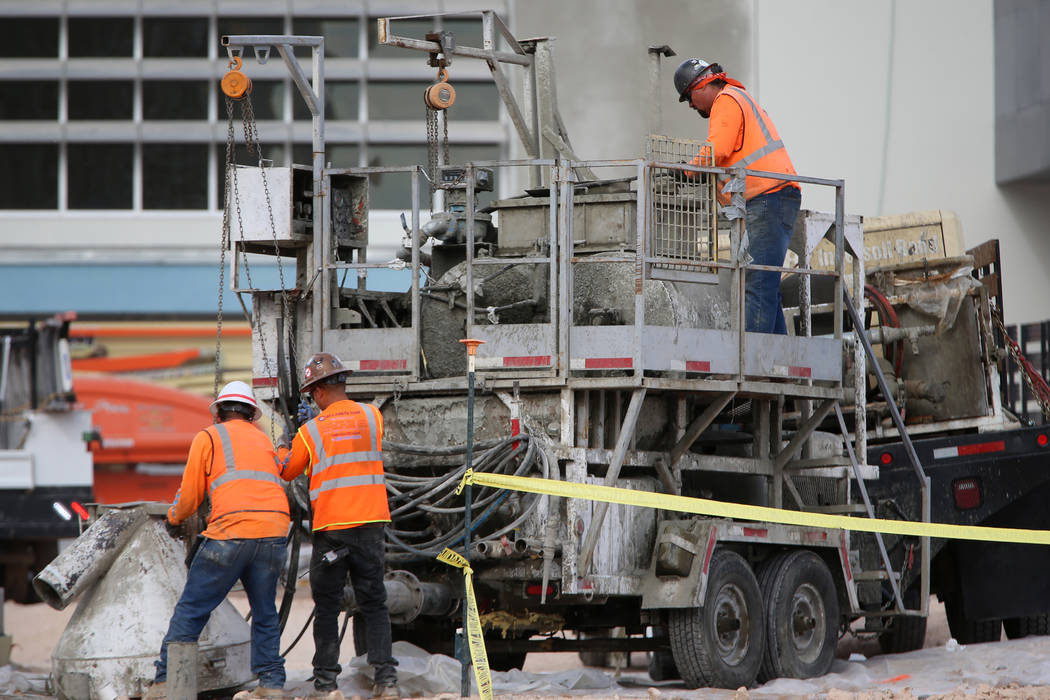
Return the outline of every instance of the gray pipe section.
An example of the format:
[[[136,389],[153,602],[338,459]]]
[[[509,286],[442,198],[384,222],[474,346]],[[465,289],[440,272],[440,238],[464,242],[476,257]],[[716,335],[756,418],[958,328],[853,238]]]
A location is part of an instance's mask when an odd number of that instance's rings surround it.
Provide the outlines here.
[[[387,605],[392,622],[399,624],[407,624],[421,615],[435,616],[448,614],[453,608],[452,592],[448,585],[441,583],[420,582],[414,575],[406,571],[395,571],[388,574],[384,581],[387,597]],[[344,590],[344,607],[351,613],[356,613],[358,608],[352,586],[347,586]]]
[[[106,572],[135,532],[148,518],[147,509],[140,507],[130,509],[111,510],[106,512],[75,540],[73,544],[50,563],[33,580],[33,586],[39,596],[54,609],[62,610],[82,592]]]

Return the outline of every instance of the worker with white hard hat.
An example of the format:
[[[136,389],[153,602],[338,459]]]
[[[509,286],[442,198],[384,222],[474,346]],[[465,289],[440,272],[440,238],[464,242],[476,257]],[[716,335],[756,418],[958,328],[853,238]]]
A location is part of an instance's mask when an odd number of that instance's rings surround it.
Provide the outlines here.
[[[198,433],[192,442],[180,488],[167,515],[168,526],[179,526],[210,498],[211,508],[206,529],[201,534],[200,544],[190,563],[185,586],[177,604],[163,642],[154,681],[145,698],[155,700],[166,697],[167,643],[197,641],[211,614],[238,581],[242,582],[251,607],[251,670],[259,679],[259,686],[250,693],[255,699],[284,697],[285,665],[279,651],[280,626],[275,603],[277,581],[286,559],[286,537],[290,522],[289,507],[274,449],[269,437],[255,424],[262,412],[248,385],[240,380],[226,384],[209,408],[216,422]]]
[[[738,81],[730,78],[719,64],[693,58],[681,62],[672,78],[680,102],[685,102],[702,117],[709,120],[708,137],[713,152],[700,154],[692,161],[692,165],[711,164],[720,167],[742,167],[751,170],[790,175],[796,174],[788,153],[768,115]],[[718,197],[724,211],[731,219],[740,217],[746,208],[747,253],[755,265],[782,266],[800,207],[801,191],[797,182],[747,174],[745,179],[724,177],[719,187]],[[786,334],[780,289],[780,273],[775,271],[747,270],[745,280],[745,326],[747,331]]]
[[[353,402],[346,393],[346,379],[350,371],[333,353],[314,353],[303,369],[302,393],[308,394],[322,411],[302,425],[292,440],[287,434],[278,444],[278,454],[288,479],[307,472],[312,510],[313,546],[310,570],[311,593],[316,607],[313,628],[315,647],[313,663],[315,693],[323,696],[336,691],[340,671],[338,621],[349,576],[360,611],[354,621],[364,625],[368,662],[374,669],[373,697],[388,700],[400,697],[397,680],[385,586],[385,524],[391,520],[386,489],[382,456],[382,415],[374,405]]]

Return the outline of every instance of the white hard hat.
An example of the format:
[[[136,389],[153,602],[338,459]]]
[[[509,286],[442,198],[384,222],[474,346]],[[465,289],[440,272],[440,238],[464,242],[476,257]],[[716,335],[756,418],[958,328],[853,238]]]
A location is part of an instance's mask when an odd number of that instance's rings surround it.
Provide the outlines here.
[[[213,416],[217,417],[218,411],[218,407],[220,403],[231,402],[241,403],[249,406],[254,409],[254,414],[252,420],[256,420],[260,417],[262,412],[253,396],[252,391],[248,384],[242,381],[232,381],[223,387],[215,400],[210,404],[210,410]]]

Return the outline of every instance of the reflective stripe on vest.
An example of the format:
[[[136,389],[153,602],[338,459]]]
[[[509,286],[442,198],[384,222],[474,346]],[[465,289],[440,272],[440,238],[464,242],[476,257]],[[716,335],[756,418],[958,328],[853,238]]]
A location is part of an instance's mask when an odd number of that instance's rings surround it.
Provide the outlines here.
[[[311,481],[329,467],[362,462],[382,462],[382,453],[377,448],[378,428],[374,413],[365,405],[360,405],[368,424],[371,450],[339,454],[329,457],[326,452],[316,419],[308,421],[305,426],[316,450],[316,462],[311,469]],[[385,476],[381,474],[367,475],[339,478],[323,483],[319,488],[310,490],[310,498],[313,502],[321,492],[338,488],[370,485],[385,484]]]
[[[226,472],[214,480],[209,489],[209,493],[213,493],[221,485],[240,479],[249,479],[266,482],[274,483],[283,489],[283,481],[276,475],[271,473],[253,470],[238,469],[235,462],[233,446],[228,430],[223,424],[215,424],[214,427],[219,436],[226,467]],[[276,456],[274,457],[275,466],[277,464]]]
[[[749,168],[768,156],[777,155],[774,163],[759,164],[756,169],[793,175],[795,172],[782,140],[775,138],[769,122],[763,117],[763,113],[746,91],[730,86],[723,89],[723,94],[736,102],[744,116],[744,148],[754,144],[758,135],[753,126],[749,132],[748,108],[762,135],[763,144],[734,161],[720,164],[725,167],[742,168]],[[788,186],[790,181],[747,174],[746,179],[724,175],[719,178],[722,183],[719,194],[719,201],[724,205],[729,204],[733,193],[739,193],[730,207],[725,207],[727,215],[731,218],[738,218],[743,215],[743,202],[759,195]],[[735,217],[727,209],[740,208]]]
[[[783,142],[778,139],[774,141],[765,120],[762,116],[757,106],[747,93],[742,90],[735,90],[733,94],[737,94],[743,98],[751,108],[754,116],[760,127],[766,142],[764,146],[735,162],[733,165],[745,168],[765,156],[784,147]],[[726,90],[733,90],[731,87]]]

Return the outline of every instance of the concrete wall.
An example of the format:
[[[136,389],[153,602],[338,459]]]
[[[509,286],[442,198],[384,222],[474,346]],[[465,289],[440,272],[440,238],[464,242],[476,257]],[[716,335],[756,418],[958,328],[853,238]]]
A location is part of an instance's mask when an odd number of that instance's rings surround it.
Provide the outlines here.
[[[1016,77],[995,65],[992,0],[885,0],[875,3],[859,0],[756,0],[752,2],[607,0],[603,2],[520,1],[512,5],[514,31],[520,36],[556,36],[558,100],[575,149],[582,158],[636,157],[648,128],[648,82],[646,46],[667,43],[680,54],[665,63],[662,103],[666,134],[703,138],[707,125],[678,103],[669,80],[678,61],[692,55],[718,61],[755,93],[775,121],[800,173],[846,180],[846,211],[867,216],[933,209],[954,210],[961,218],[967,247],[999,237],[1003,256],[1005,309],[1008,323],[1050,319],[1050,183],[1038,182],[1000,187],[996,185],[994,85]],[[832,210],[832,195],[807,186],[803,207]]]

